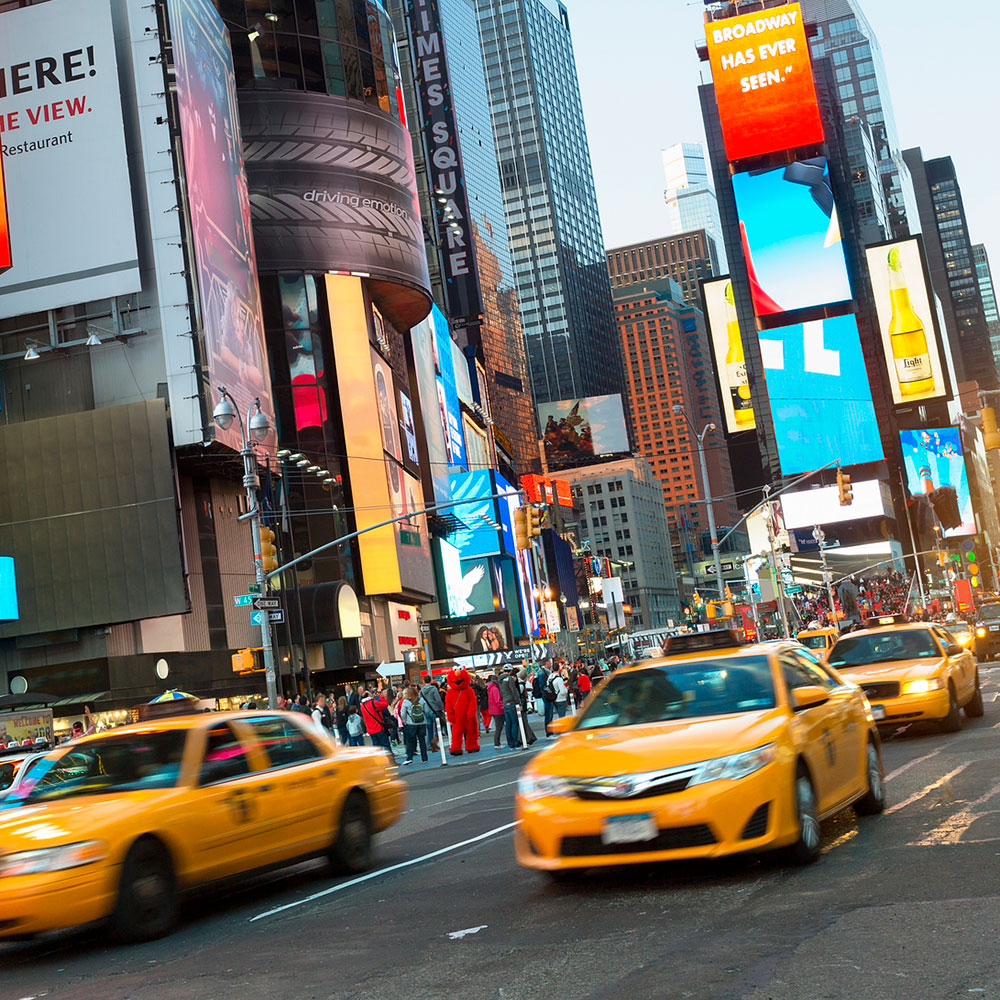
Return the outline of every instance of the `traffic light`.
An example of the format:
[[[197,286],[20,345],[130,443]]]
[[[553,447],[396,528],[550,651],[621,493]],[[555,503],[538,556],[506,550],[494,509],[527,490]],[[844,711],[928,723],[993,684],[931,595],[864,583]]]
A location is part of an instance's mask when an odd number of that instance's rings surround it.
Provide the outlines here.
[[[1000,432],[998,432],[996,413],[992,407],[983,407],[981,411],[983,440],[985,450],[990,451],[994,451],[1000,449]]]
[[[542,531],[542,511],[537,507],[533,505],[527,505],[527,534],[529,538],[540,536]]]
[[[264,572],[268,573],[278,568],[277,550],[274,544],[276,535],[273,530],[261,524],[260,531],[261,555],[261,562]]]
[[[513,515],[513,519],[515,542],[516,549],[523,550],[530,548],[530,538],[528,534],[528,507],[523,505],[515,509]]]
[[[964,553],[965,561],[965,567],[970,584],[974,588],[980,587],[980,569],[974,543],[970,538],[962,541],[961,545]]]
[[[695,608],[701,608],[702,604],[702,599],[696,590],[693,595],[692,602]]]
[[[733,601],[733,594],[729,585],[725,585],[724,595],[727,601]]]
[[[840,506],[851,506],[853,502],[853,489],[851,483],[851,477],[838,467],[837,472],[837,483]]]

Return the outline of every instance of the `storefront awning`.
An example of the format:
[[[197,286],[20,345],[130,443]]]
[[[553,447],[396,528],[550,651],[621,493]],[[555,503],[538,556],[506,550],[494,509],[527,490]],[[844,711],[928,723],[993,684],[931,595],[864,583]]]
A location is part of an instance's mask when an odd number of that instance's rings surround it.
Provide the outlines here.
[[[54,702],[51,707],[54,708],[77,705],[90,705],[108,697],[108,691],[94,693],[81,695],[75,695],[64,698]]]

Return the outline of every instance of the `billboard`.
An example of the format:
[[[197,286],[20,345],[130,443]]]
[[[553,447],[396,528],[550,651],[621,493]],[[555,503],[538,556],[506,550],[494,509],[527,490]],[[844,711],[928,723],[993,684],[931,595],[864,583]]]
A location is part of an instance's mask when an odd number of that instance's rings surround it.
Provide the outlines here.
[[[851,314],[760,331],[759,343],[782,474],[786,476],[814,470],[833,461],[847,466],[883,460],[883,449],[855,317]]]
[[[452,541],[459,549],[463,559],[501,553],[501,532],[500,515],[496,500],[491,496],[499,491],[494,486],[490,468],[450,476],[452,499],[466,501],[453,507],[453,513],[466,527],[450,536]]]
[[[0,556],[0,621],[18,620],[19,616],[17,595],[15,565],[13,557],[5,556]]]
[[[265,413],[273,413],[248,195],[241,148],[234,73],[227,29],[210,0],[168,0],[186,186],[199,299],[205,365],[209,387],[225,386],[233,396],[242,416],[257,397]],[[227,432],[214,428],[216,439],[238,450],[241,445],[238,421]]]
[[[941,525],[945,538],[976,534],[976,526],[959,428],[946,427],[901,431],[900,436],[906,480],[911,495],[926,495]]]
[[[546,458],[550,468],[568,468],[591,464],[595,458],[627,453],[630,447],[621,396],[614,394],[538,404],[539,423],[542,429]]]
[[[277,92],[272,90],[241,90],[240,113],[258,262],[262,271],[292,269],[345,272],[385,280],[401,285],[379,305],[394,325],[407,329],[426,315],[430,289],[410,136],[402,122],[362,102],[325,94]],[[407,295],[405,285],[418,291]]]
[[[831,187],[828,162],[823,156],[772,168],[736,173],[732,179],[743,247],[756,315],[760,317],[850,300],[852,296],[846,265],[838,215]]]
[[[554,504],[571,508],[574,506],[570,483],[566,480],[550,478],[536,474],[529,474],[520,476],[520,484],[530,502]]]
[[[728,277],[702,283],[705,310],[720,391],[723,417],[727,433],[733,433],[755,429],[756,424],[747,369],[731,281]]]
[[[850,506],[840,506],[839,491],[837,485],[789,492],[782,495],[781,502],[784,524],[787,530],[799,529],[876,517],[894,517],[893,508],[886,484],[876,480],[867,480],[852,483],[853,501]]]
[[[870,275],[893,400],[898,407],[949,397],[949,393],[935,309],[929,292],[929,280],[920,241],[916,237],[866,248],[865,254]]]
[[[50,0],[46,3],[4,11],[0,47],[0,66],[5,67],[0,95],[0,136],[6,188],[7,234],[12,252],[12,266],[0,276],[0,319],[138,291],[140,283],[133,212],[110,0]],[[0,233],[0,268],[11,262],[3,259],[6,240]]]
[[[456,372],[454,342],[451,337],[448,320],[438,308],[433,306],[431,317],[435,335],[434,344],[434,361],[436,370],[439,417],[445,430],[445,440],[449,467],[468,468],[468,463],[462,429],[462,418],[459,399],[459,378],[461,371]]]
[[[445,503],[451,498],[449,478],[448,424],[442,412],[438,393],[437,340],[436,325],[441,321],[447,328],[447,322],[436,305],[432,309],[432,314],[412,328],[410,334],[413,351],[413,358],[419,397],[419,410],[427,452],[430,482],[433,489],[434,500],[438,503]]]
[[[800,4],[792,3],[777,8],[706,23],[707,48],[727,156],[730,161],[821,143],[824,137],[813,79],[809,50]]]

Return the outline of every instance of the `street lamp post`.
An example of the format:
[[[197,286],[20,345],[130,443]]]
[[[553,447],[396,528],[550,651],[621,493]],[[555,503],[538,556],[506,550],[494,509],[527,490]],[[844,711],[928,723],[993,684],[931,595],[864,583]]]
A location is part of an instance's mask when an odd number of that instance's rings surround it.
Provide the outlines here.
[[[705,437],[716,429],[714,423],[707,423],[699,435],[695,430],[682,405],[676,403],[673,407],[673,413],[678,416],[683,416],[691,432],[697,440],[703,487],[707,508],[709,526],[718,593],[720,598],[725,597],[725,584],[723,579],[720,555],[712,497],[704,446]]]
[[[245,423],[239,412],[233,398],[226,388],[219,386],[220,399],[213,412],[213,420],[221,430],[230,430],[235,420],[239,421],[241,440],[241,455],[244,465],[243,483],[246,493],[251,523],[255,573],[255,579],[261,595],[266,594],[266,579],[262,561],[261,532],[262,524],[258,499],[258,481],[254,448],[256,443],[264,441],[269,435],[271,430],[267,417],[261,410],[259,399],[255,399],[248,409]],[[270,612],[265,610],[261,612],[261,636],[269,710],[277,709],[277,688],[275,663],[270,624]]]
[[[829,570],[826,556],[825,533],[820,526],[814,526],[813,537],[818,542],[820,552],[823,578],[827,591],[831,615],[831,620],[835,620],[836,612],[835,601],[831,574]]]

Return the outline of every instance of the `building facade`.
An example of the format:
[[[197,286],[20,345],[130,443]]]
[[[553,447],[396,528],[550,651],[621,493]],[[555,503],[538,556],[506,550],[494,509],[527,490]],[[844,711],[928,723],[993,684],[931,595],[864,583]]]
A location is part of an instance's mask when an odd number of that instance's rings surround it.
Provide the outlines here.
[[[637,456],[619,461],[569,470],[560,474],[570,482],[575,505],[573,515],[566,515],[566,532],[577,537],[577,548],[595,557],[610,559],[613,574],[621,576],[625,601],[633,606],[631,625],[634,629],[664,627],[680,620],[680,601],[661,487],[645,457]]]
[[[942,302],[946,328],[959,381],[976,381],[984,388],[996,388],[998,379],[996,359],[992,347],[973,254],[973,247],[957,175],[951,156],[925,160],[919,147],[904,152],[914,183],[922,232],[933,289]]]
[[[719,261],[716,242],[706,230],[701,229],[606,250],[607,269],[613,289],[633,284],[670,278],[678,284],[687,304],[698,307],[701,302],[700,282],[725,273]]]
[[[728,456],[721,431],[723,424],[713,377],[710,347],[702,312],[685,302],[678,284],[668,278],[615,287],[613,291],[618,327],[628,365],[627,376],[634,447],[649,463],[662,488],[664,508],[671,528],[674,563],[678,573],[692,577],[695,565],[704,559],[700,537],[708,530],[707,503],[696,444],[687,420],[699,431],[709,423],[718,430],[706,438],[706,455],[716,524],[724,529],[737,523],[740,517]],[[683,414],[674,414],[674,406],[683,406]]]
[[[708,167],[703,146],[699,143],[682,142],[661,151],[666,184],[664,198],[667,208],[667,236],[681,236],[702,229],[711,239],[718,258],[718,273],[724,274],[727,270],[717,199],[708,179]]]
[[[604,249],[566,5],[557,0],[477,0],[479,25],[506,216],[532,388],[536,403],[622,392],[622,370],[604,259]]]
[[[1000,360],[1000,311],[998,307],[995,287],[993,281],[987,251],[984,244],[973,244],[973,259],[986,323],[991,345],[994,361]]]

